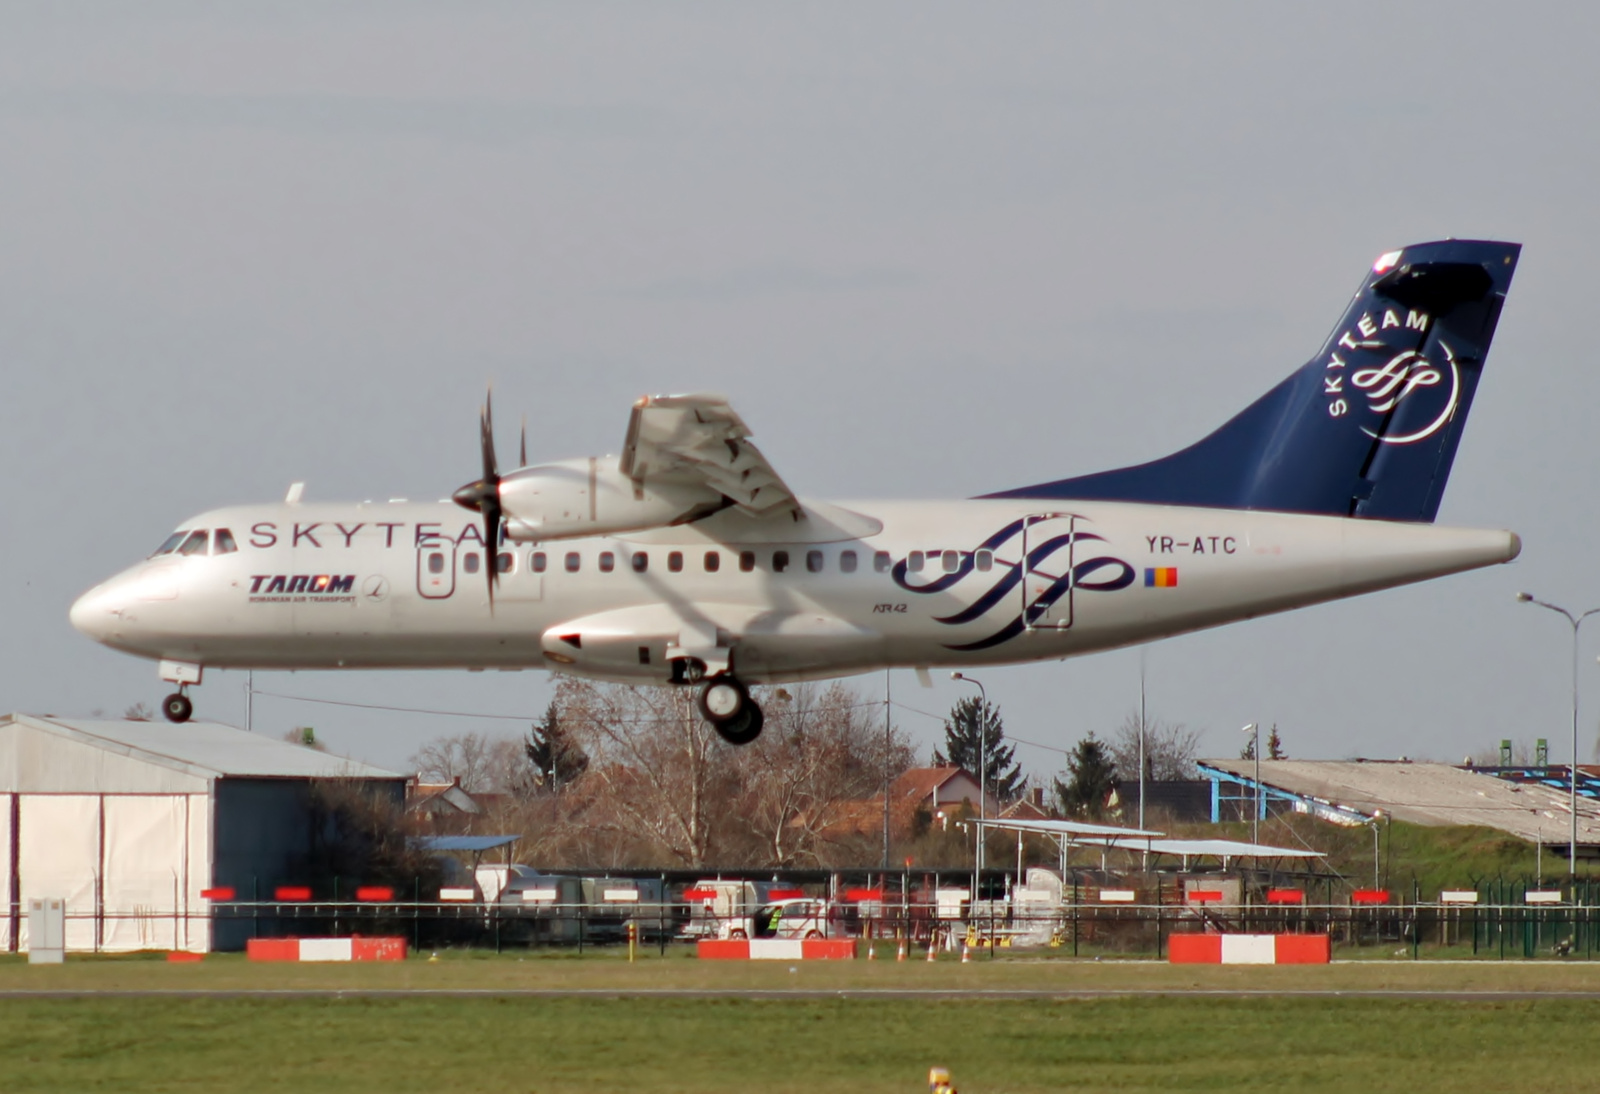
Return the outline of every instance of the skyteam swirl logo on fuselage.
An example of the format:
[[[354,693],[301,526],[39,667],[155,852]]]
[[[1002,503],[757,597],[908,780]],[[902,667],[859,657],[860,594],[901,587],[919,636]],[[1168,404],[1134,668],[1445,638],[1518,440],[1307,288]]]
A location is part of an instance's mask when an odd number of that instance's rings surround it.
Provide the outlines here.
[[[935,618],[935,622],[955,627],[981,619],[1010,598],[1012,605],[1023,605],[1013,618],[988,636],[968,643],[946,644],[946,648],[957,651],[983,650],[1008,642],[1040,622],[1061,599],[1073,590],[1108,592],[1127,588],[1135,582],[1135,569],[1125,561],[1105,554],[1076,561],[1054,573],[1049,569],[1052,559],[1064,564],[1073,558],[1073,544],[1106,543],[1104,536],[1082,531],[1053,534],[1027,546],[1027,558],[1011,562],[994,557],[992,569],[985,571],[976,568],[979,552],[996,553],[1015,540],[1021,550],[1025,528],[1043,528],[1044,523],[1017,519],[990,536],[972,551],[960,551],[958,566],[924,583],[912,583],[907,559],[900,559],[891,570],[894,582],[907,592],[922,595],[943,593],[965,585],[967,589],[982,589],[967,607],[951,615]],[[1026,574],[1042,582],[1041,589],[1018,592]],[[929,553],[929,560],[940,558],[940,553]]]

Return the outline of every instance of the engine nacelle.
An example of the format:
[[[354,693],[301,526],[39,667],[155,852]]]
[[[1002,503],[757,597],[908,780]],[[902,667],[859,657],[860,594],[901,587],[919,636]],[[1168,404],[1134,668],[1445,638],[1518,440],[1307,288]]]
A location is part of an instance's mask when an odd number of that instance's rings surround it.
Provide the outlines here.
[[[619,471],[616,457],[590,457],[523,468],[505,474],[500,480],[499,494],[507,524],[507,537],[519,543],[632,532],[686,522],[722,506],[725,500],[715,490],[699,484],[639,483]]]

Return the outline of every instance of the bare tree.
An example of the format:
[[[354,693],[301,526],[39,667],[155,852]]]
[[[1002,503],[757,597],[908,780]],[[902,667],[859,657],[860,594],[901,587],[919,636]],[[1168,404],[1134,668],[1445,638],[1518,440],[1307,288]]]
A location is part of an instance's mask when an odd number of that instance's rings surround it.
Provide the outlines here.
[[[459,777],[462,788],[469,792],[496,792],[508,789],[526,760],[518,740],[493,738],[480,733],[461,733],[437,738],[424,744],[409,760],[422,780],[430,782],[448,782]]]
[[[529,759],[523,738],[491,738],[488,750],[487,773],[481,789],[488,792],[524,797],[533,792],[538,782],[537,773]]]
[[[584,822],[594,836],[629,837],[638,844],[631,853],[651,859],[663,856],[682,865],[696,867],[707,864],[720,849],[715,835],[726,830],[726,816],[734,807],[738,779],[732,749],[701,718],[691,689],[600,684],[574,678],[562,678],[555,697],[565,725],[591,759],[581,784],[590,800]]]
[[[154,714],[145,702],[140,701],[126,708],[122,715],[125,720],[139,722],[148,722],[153,720]]]
[[[761,739],[737,753],[744,785],[739,816],[757,841],[751,861],[787,866],[802,860],[822,862],[830,840],[839,838],[838,828],[852,808],[883,793],[884,782],[906,771],[915,758],[904,732],[882,730],[880,704],[863,702],[857,693],[836,681],[825,688],[801,684],[764,703],[769,717]]]
[[[1144,752],[1147,778],[1153,781],[1178,781],[1196,778],[1195,760],[1198,754],[1201,732],[1181,724],[1148,719],[1144,728]],[[1140,726],[1138,711],[1128,714],[1105,746],[1120,778],[1136,781],[1139,772]]]

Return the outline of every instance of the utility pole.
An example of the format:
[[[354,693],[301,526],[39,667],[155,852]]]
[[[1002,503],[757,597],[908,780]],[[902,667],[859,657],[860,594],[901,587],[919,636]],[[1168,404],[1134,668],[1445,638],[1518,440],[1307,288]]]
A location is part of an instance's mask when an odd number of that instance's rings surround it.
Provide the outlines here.
[[[1582,624],[1587,618],[1600,612],[1600,607],[1577,614],[1564,608],[1537,598],[1526,592],[1518,592],[1515,597],[1519,602],[1530,603],[1554,612],[1564,617],[1570,625],[1572,636],[1571,659],[1571,721],[1572,757],[1569,779],[1571,825],[1569,849],[1569,876],[1575,877],[1578,819],[1577,771],[1579,759],[1578,716],[1579,710],[1579,685],[1578,674],[1579,652],[1579,633]]]
[[[986,788],[987,766],[986,748],[987,740],[987,715],[989,711],[985,687],[981,682],[958,671],[950,673],[953,680],[970,683],[979,688],[981,700],[977,721],[979,744],[980,791],[978,837],[975,859],[980,884],[985,855],[983,822],[986,818]],[[975,888],[974,899],[978,896]]]
[[[1253,745],[1255,802],[1252,814],[1252,843],[1259,845],[1259,824],[1263,803],[1260,773],[1260,745],[1259,722],[1253,722],[1241,728],[1241,732],[1254,734]]]
[[[891,721],[892,707],[891,678],[892,669],[885,669],[885,711],[884,722],[885,728],[883,764],[883,824],[882,869],[886,878],[890,862],[890,827],[891,819],[890,796],[890,756],[892,749],[892,725]]]
[[[1146,655],[1148,647],[1141,647],[1140,656],[1140,690],[1138,747],[1139,783],[1138,827],[1142,830],[1146,828],[1146,770],[1147,766],[1146,745]]]

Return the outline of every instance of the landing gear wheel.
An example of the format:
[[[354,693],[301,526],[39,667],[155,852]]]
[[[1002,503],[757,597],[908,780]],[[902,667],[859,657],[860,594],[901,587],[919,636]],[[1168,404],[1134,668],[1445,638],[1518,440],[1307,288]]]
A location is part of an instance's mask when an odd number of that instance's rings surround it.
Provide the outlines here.
[[[723,675],[711,679],[701,688],[698,698],[698,706],[705,719],[714,724],[737,719],[749,701],[748,692],[738,680],[731,676]]]
[[[738,746],[748,745],[756,740],[760,734],[764,723],[764,717],[760,708],[756,703],[747,700],[740,714],[729,720],[711,722],[712,726],[720,736],[729,743]]]
[[[760,707],[751,700],[743,684],[732,676],[720,675],[709,680],[702,686],[697,701],[700,711],[708,723],[729,743],[737,745],[749,744],[759,736],[764,720]]]
[[[180,692],[168,696],[163,702],[163,713],[168,720],[175,723],[187,722],[193,714],[193,705],[191,700],[184,694]]]

